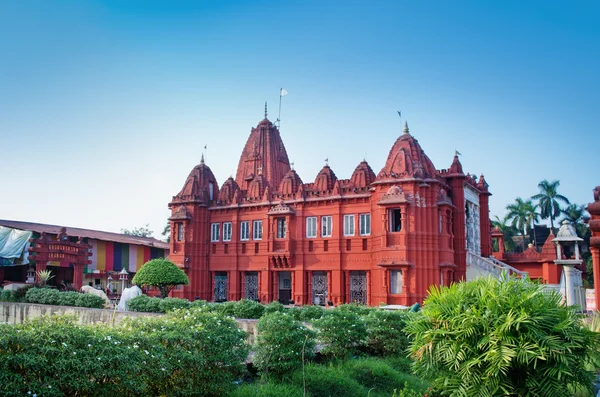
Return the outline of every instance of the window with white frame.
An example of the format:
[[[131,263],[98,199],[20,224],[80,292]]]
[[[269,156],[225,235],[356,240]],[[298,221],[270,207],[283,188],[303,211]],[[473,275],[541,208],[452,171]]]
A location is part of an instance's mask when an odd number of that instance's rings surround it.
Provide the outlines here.
[[[371,223],[370,214],[360,214],[359,217],[359,225],[360,231],[359,231],[361,236],[365,236],[370,235],[371,229]]]
[[[253,240],[262,240],[262,220],[254,220],[253,223]]]
[[[344,236],[354,236],[355,234],[355,219],[354,215],[344,215]]]
[[[211,226],[211,242],[218,242],[219,240],[220,228],[220,224],[218,223],[212,223]]]
[[[277,224],[277,238],[285,238],[286,236],[286,219],[284,218],[277,218],[276,222]]]
[[[223,241],[231,241],[232,233],[232,223],[230,222],[226,222],[224,223],[223,224]]]
[[[244,241],[249,240],[249,221],[242,221],[240,224],[240,240]]]
[[[309,238],[316,238],[317,236],[317,218],[315,217],[307,217],[306,220],[306,237]]]
[[[322,217],[321,218],[321,229],[322,227],[321,233],[321,237],[331,237],[332,235],[332,216],[324,216]]]
[[[403,283],[402,276],[402,270],[390,270],[390,293],[393,294],[401,294],[402,292]]]

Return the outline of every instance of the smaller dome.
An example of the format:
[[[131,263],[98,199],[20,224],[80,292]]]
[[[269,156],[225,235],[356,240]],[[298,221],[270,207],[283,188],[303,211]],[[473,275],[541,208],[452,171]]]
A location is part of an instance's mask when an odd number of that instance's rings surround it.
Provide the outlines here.
[[[352,175],[350,180],[352,185],[357,188],[363,188],[368,186],[375,181],[376,177],[372,169],[364,159],[355,169]]]
[[[303,182],[299,176],[294,169],[290,169],[284,177],[283,177],[279,187],[279,194],[284,197],[291,196],[295,195],[298,191],[298,189]]]
[[[265,191],[268,187],[268,183],[262,174],[259,174],[249,183],[247,193],[247,199],[252,200],[262,200]]]
[[[574,227],[568,220],[564,220],[560,228],[554,241],[584,241],[578,237]]]
[[[177,195],[173,197],[173,201],[197,201],[207,203],[216,199],[219,194],[217,182],[211,170],[204,162],[203,155],[202,157],[201,162],[193,168],[186,180],[182,189]]]
[[[222,204],[228,204],[232,203],[235,193],[239,188],[239,187],[233,178],[229,177],[225,182],[221,188],[219,194],[219,202]]]
[[[332,190],[334,186],[337,179],[336,175],[328,165],[325,165],[318,174],[315,180],[313,190],[317,192],[327,191]]]
[[[394,185],[389,188],[386,194],[391,195],[395,195],[400,194],[403,192],[402,189],[398,186]]]

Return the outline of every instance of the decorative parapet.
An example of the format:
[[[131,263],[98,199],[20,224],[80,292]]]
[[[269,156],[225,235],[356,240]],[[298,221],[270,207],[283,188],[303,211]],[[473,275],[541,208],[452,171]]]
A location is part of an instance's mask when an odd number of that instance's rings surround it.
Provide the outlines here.
[[[295,213],[293,209],[294,208],[292,208],[288,206],[282,201],[277,205],[273,207],[269,210],[268,215],[288,215],[288,214],[292,215]]]

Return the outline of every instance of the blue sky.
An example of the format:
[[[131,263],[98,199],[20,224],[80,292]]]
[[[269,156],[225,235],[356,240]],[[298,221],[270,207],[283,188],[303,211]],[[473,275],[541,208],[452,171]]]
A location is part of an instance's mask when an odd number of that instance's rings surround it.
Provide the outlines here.
[[[70,0],[52,1],[7,0],[0,2],[0,143],[2,149],[0,218],[66,225],[113,231],[149,224],[158,238],[169,214],[167,203],[181,188],[190,170],[198,163],[204,146],[208,144],[207,161],[220,184],[234,172],[249,130],[263,118],[264,102],[269,101],[269,119],[276,120],[279,87],[289,91],[283,102],[281,132],[289,156],[305,183],[313,180],[326,159],[339,178],[347,178],[365,156],[377,174],[392,145],[403,127],[395,110],[401,110],[413,133],[438,169],[450,166],[455,149],[459,150],[465,172],[484,174],[492,190],[491,215],[503,215],[505,206],[517,198],[535,194],[541,179],[561,180],[560,192],[579,205],[592,201],[592,188],[598,184],[600,125],[600,2],[370,1],[108,1]]]

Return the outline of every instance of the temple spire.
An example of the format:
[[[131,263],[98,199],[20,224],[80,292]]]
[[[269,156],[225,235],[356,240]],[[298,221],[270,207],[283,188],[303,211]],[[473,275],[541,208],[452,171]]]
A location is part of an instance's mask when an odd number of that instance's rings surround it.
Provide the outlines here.
[[[202,153],[201,157],[200,164],[204,164],[205,162],[204,157],[204,153]]]
[[[405,133],[403,134],[409,134],[409,128],[407,122],[408,121],[405,121],[404,128],[403,132]]]

